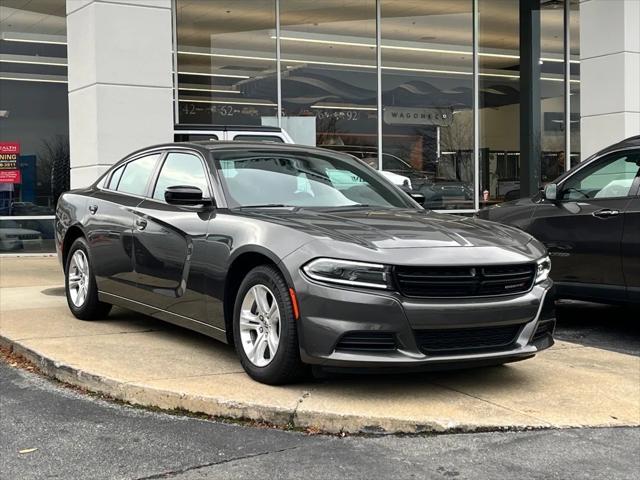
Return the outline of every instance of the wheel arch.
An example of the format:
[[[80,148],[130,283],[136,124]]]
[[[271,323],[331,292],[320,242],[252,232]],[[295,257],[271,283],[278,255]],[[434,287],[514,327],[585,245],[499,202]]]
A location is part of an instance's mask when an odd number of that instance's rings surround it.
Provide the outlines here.
[[[82,237],[86,239],[86,235],[84,231],[78,224],[74,224],[67,229],[64,236],[61,253],[62,253],[62,264],[63,270],[66,270],[67,259],[71,246],[76,239]]]
[[[228,343],[234,345],[233,330],[233,319],[236,295],[243,280],[249,272],[254,268],[261,265],[270,265],[277,269],[284,279],[288,286],[292,286],[292,279],[286,270],[282,267],[281,262],[277,255],[271,251],[263,247],[257,246],[247,246],[240,249],[230,258],[224,290],[223,308],[226,336]]]

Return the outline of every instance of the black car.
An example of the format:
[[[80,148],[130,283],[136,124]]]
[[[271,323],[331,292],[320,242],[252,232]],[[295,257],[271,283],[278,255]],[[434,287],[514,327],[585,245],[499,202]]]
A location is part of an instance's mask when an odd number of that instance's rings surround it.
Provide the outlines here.
[[[423,186],[432,184],[427,174],[416,169],[408,163],[395,155],[387,153],[382,153],[382,170],[396,174],[409,179],[412,190],[419,191]],[[320,147],[339,152],[350,154],[376,168],[378,164],[378,148],[369,146],[339,145],[323,145]]]
[[[380,174],[351,156],[325,150],[272,143],[207,142],[162,145],[141,150],[118,162],[92,186],[63,194],[58,203],[55,223],[58,253],[65,270],[67,302],[74,315],[84,320],[105,316],[114,303],[200,332],[235,345],[244,369],[254,378],[267,383],[285,383],[300,377],[308,364],[331,367],[425,368],[496,364],[528,358],[551,345],[554,325],[553,286],[549,278],[550,264],[544,245],[520,230],[467,217],[448,216],[426,211]]]
[[[478,217],[520,227],[546,244],[554,264],[554,275],[559,297],[614,303],[640,303],[640,136],[635,136],[607,148],[578,164],[550,184],[546,184],[545,190],[532,198],[508,202],[479,212]]]

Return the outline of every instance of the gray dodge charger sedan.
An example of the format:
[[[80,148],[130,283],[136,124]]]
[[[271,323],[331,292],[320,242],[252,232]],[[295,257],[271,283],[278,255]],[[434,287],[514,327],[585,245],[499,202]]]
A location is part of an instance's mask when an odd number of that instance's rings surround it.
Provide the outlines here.
[[[112,305],[123,306],[233,344],[248,375],[259,381],[277,385],[301,378],[310,367],[393,370],[446,368],[499,364],[528,358],[553,344],[554,318],[551,265],[544,246],[526,233],[510,227],[467,217],[443,215],[427,211],[370,167],[351,156],[326,150],[280,144],[211,142],[160,145],[135,152],[114,165],[92,186],[63,194],[58,201],[55,224],[58,253],[65,272],[68,306],[76,317],[88,321],[106,316]]]

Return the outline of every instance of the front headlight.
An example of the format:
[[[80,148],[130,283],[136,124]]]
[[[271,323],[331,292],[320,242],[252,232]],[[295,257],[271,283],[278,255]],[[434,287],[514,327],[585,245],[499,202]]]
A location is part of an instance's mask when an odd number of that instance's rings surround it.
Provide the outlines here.
[[[337,284],[371,288],[386,289],[390,289],[390,268],[381,264],[375,264],[353,261],[349,261],[326,258],[321,258],[311,261],[302,267],[303,271],[311,278],[318,281]]]
[[[536,272],[536,278],[535,283],[537,284],[542,282],[548,279],[551,269],[551,261],[549,256],[546,256],[537,261]]]

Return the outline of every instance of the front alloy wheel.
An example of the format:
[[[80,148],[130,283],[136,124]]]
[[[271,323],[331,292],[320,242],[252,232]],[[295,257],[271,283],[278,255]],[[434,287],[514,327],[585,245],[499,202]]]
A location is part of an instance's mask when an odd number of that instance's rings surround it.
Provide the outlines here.
[[[279,270],[273,265],[261,265],[250,271],[240,285],[236,298],[233,329],[234,342],[243,367],[252,378],[263,383],[272,384],[284,384],[297,380],[307,373],[307,369],[300,359],[296,322],[288,286]]]
[[[274,295],[268,287],[262,284],[256,284],[246,294],[242,303],[240,317],[240,333],[243,350],[252,364],[258,367],[264,367],[272,361],[277,352],[280,340],[280,311]]]

